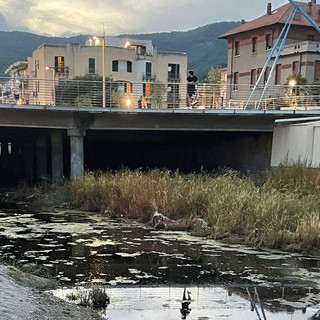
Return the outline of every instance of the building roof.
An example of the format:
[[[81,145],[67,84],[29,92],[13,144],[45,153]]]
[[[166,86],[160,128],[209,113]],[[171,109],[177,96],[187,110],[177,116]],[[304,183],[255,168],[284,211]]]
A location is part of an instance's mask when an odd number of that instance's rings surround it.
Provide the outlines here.
[[[260,28],[277,24],[285,24],[293,8],[290,2],[284,5],[272,11],[271,10],[271,14],[266,13],[266,14],[254,20],[247,22],[242,23],[241,25],[227,32],[218,38],[225,39],[230,36]],[[311,1],[310,3],[302,2],[296,2],[301,8],[304,12],[308,14],[313,21],[317,21],[316,23],[320,26],[317,15],[319,15],[320,5],[315,3],[315,1]],[[311,26],[309,22],[302,15],[297,13],[293,20],[292,25]]]
[[[28,63],[27,61],[18,61],[12,64],[5,70],[5,74],[9,74],[11,72],[15,70],[20,70],[27,69]]]

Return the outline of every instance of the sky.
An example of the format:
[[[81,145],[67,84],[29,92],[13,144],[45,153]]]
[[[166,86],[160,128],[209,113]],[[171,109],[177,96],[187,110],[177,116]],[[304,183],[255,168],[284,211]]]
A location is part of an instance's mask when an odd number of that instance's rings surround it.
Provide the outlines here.
[[[106,35],[116,35],[126,33],[146,33],[180,31],[190,30],[207,24],[224,21],[239,21],[243,19],[249,21],[266,13],[267,2],[271,2],[273,9],[289,2],[285,0],[0,0],[0,30],[5,31],[17,30],[52,36],[69,36],[79,34],[102,34],[104,29]],[[311,0],[299,0],[307,3]]]

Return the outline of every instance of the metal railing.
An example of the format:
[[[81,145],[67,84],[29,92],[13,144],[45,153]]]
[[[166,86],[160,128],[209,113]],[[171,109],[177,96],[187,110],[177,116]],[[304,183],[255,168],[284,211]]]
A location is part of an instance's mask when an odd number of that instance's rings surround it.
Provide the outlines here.
[[[47,105],[63,107],[102,107],[103,90],[105,86],[106,108],[145,108],[160,109],[164,108],[199,109],[244,109],[253,110],[257,109],[264,110],[320,110],[320,85],[288,86],[270,86],[266,88],[264,98],[259,102],[264,86],[257,87],[248,104],[247,101],[252,92],[252,85],[236,85],[200,83],[196,85],[195,94],[189,97],[186,83],[177,82],[165,83],[157,81],[147,81],[143,83],[133,83],[121,81],[106,81],[104,87],[102,81],[76,80],[60,79],[48,80],[0,77],[0,104],[12,104]]]

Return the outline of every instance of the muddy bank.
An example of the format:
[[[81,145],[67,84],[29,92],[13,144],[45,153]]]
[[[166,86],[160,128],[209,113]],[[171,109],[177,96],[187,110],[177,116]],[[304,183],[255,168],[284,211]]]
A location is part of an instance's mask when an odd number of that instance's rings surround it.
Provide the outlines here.
[[[13,267],[10,267],[0,264],[0,318],[3,320],[19,320],[23,319],[28,320],[62,320],[66,319],[71,320],[98,320],[103,318],[94,311],[77,305],[69,303],[42,291],[57,288],[57,283],[51,280],[24,273]]]

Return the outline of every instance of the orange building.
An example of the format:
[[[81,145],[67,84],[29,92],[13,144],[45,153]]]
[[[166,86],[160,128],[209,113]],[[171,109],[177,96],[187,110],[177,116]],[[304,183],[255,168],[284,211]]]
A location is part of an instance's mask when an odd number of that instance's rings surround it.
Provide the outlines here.
[[[221,39],[226,39],[228,48],[228,60],[227,75],[228,83],[235,86],[238,84],[255,84],[258,77],[265,63],[276,40],[279,36],[293,8],[290,3],[284,5],[272,11],[272,4],[268,3],[266,13],[260,17],[249,22],[242,20],[240,26],[220,36]],[[292,22],[291,28],[271,79],[269,85],[277,85],[284,84],[289,76],[296,74],[300,74],[307,79],[308,83],[313,83],[320,75],[320,34],[310,24],[301,13],[297,12]],[[311,18],[315,22],[320,26],[320,5],[316,3],[316,0],[309,2],[296,2]],[[267,79],[275,57],[275,54],[261,80],[261,84],[265,83]]]

